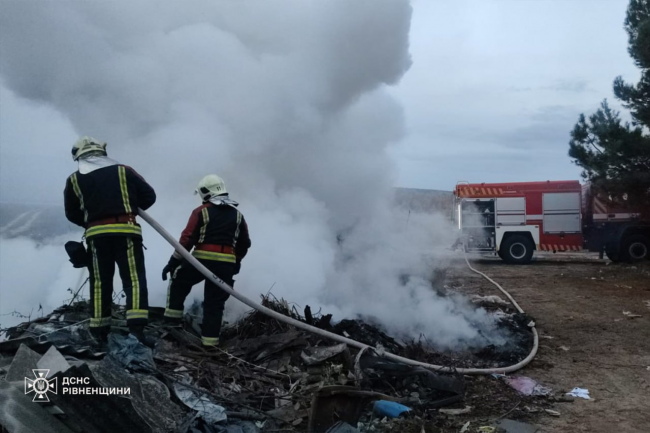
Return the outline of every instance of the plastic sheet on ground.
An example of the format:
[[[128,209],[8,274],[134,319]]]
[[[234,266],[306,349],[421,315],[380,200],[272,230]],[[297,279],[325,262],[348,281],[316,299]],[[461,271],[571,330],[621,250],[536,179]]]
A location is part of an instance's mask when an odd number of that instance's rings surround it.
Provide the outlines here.
[[[152,350],[141,343],[132,335],[124,336],[112,333],[109,336],[108,348],[110,356],[123,366],[133,371],[144,372],[153,372],[155,368],[153,357]]]
[[[571,391],[567,393],[567,395],[580,398],[586,399],[590,399],[589,392],[589,391],[590,390],[577,387]]]
[[[215,404],[205,395],[199,395],[200,393],[186,387],[179,383],[174,383],[174,390],[177,397],[189,408],[198,412],[198,416],[204,420],[209,424],[214,424],[227,420],[226,409],[223,407]]]
[[[552,389],[544,386],[540,384],[534,380],[528,377],[522,376],[507,376],[502,378],[508,385],[522,394],[528,396],[544,396],[552,394]]]

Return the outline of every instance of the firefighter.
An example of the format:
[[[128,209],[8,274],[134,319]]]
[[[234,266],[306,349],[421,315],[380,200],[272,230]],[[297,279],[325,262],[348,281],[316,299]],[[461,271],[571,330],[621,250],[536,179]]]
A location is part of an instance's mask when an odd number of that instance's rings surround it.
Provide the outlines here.
[[[238,203],[230,198],[223,180],[217,175],[212,174],[204,177],[200,182],[195,192],[202,198],[202,205],[193,210],[186,227],[181,234],[180,244],[189,251],[193,248],[192,255],[223,281],[232,287],[234,283],[233,277],[239,272],[242,260],[245,256],[251,244],[247,225],[242,213],[237,209]],[[167,275],[172,274],[169,282],[165,317],[170,322],[180,322],[183,316],[184,302],[194,285],[205,280],[203,309],[202,342],[204,347],[218,346],[225,302],[229,298],[229,294],[222,290],[213,282],[186,261],[181,260],[181,255],[175,251],[162,272],[162,279],[167,281]]]
[[[148,209],[157,200],[154,190],[136,171],[107,157],[106,144],[90,137],[81,137],[72,148],[72,159],[78,162],[78,171],[68,177],[64,193],[65,211],[68,220],[85,228],[85,237],[88,247],[88,260],[91,310],[90,331],[100,344],[105,344],[110,330],[113,293],[113,281],[116,262],[118,267],[126,299],[126,318],[130,332],[144,344],[152,347],[152,342],[144,336],[144,327],[148,321],[148,296],[142,240],[141,227],[136,221],[137,208]]]

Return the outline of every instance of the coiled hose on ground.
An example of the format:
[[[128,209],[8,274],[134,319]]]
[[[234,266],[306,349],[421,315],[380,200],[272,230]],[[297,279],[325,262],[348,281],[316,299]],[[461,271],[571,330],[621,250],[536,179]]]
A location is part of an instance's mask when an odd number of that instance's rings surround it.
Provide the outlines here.
[[[310,325],[279,313],[261,305],[250,299],[241,293],[236,291],[211,272],[194,257],[187,250],[144,210],[138,209],[139,215],[148,223],[167,241],[173,246],[178,253],[204,275],[212,280],[217,286],[248,306],[272,318],[328,339],[343,343],[362,350],[371,349],[388,359],[405,364],[425,368],[439,372],[452,373],[457,372],[463,374],[490,374],[499,373],[503,374],[519,370],[532,361],[538,350],[539,337],[534,325],[531,326],[534,338],[534,345],[528,356],[520,362],[512,366],[486,369],[478,368],[456,368],[431,364],[410,359],[390,353],[325,330]],[[485,274],[473,268],[465,256],[466,263],[472,271],[484,277],[505,294],[519,312],[524,313],[522,309],[507,291]]]

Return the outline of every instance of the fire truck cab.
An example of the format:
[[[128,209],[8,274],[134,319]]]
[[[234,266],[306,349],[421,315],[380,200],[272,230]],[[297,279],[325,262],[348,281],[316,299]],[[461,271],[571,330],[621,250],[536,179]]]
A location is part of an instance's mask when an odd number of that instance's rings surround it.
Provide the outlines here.
[[[456,198],[456,210],[455,215],[465,250],[469,252],[495,252],[506,262],[516,264],[530,263],[535,250],[552,251],[576,251],[582,249],[583,240],[582,231],[581,194],[582,188],[579,181],[548,181],[538,182],[475,184],[459,181],[454,191]]]

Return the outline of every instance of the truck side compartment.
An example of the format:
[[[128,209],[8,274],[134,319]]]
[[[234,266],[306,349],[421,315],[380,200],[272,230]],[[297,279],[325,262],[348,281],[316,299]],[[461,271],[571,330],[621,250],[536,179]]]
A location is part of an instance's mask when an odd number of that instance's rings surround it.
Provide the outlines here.
[[[599,252],[614,261],[635,261],[650,258],[650,223],[642,218],[640,212],[629,205],[612,205],[611,201],[599,196],[589,184],[581,185],[579,181],[546,181],[534,182],[478,184],[458,183],[454,191],[457,205],[456,218],[464,247],[469,252],[493,252],[509,263],[520,264],[531,262],[534,250],[558,252],[586,250]]]

